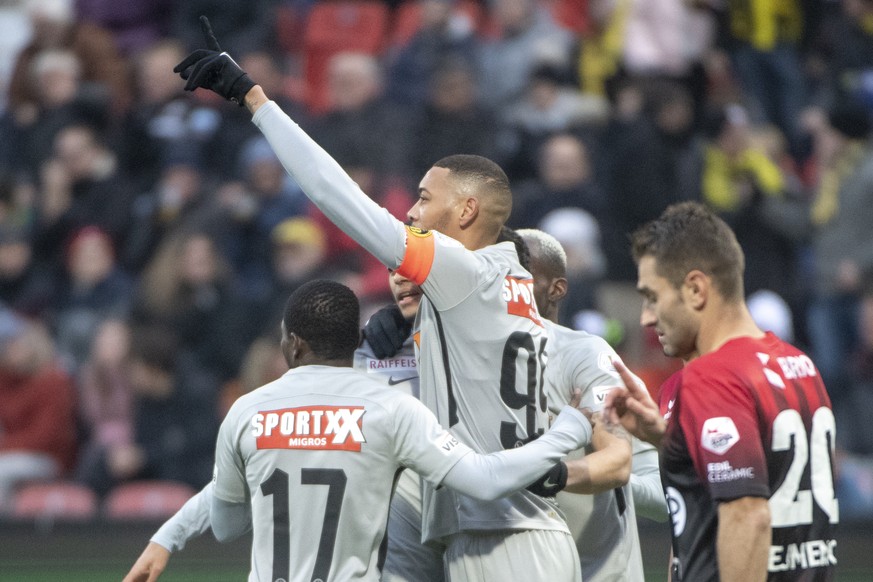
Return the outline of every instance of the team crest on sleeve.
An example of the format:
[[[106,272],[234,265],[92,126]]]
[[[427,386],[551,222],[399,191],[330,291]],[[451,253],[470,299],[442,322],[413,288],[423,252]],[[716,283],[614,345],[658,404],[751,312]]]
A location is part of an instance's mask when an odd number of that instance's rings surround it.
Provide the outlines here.
[[[597,362],[598,368],[605,372],[612,374],[616,374],[617,372],[613,363],[613,358],[618,359],[618,356],[608,351],[602,351],[598,353]]]
[[[417,227],[408,225],[406,227],[408,233],[413,236],[420,238],[425,238],[433,235],[432,234],[431,231]]]
[[[717,454],[722,455],[725,453],[739,441],[739,432],[733,420],[728,417],[714,417],[706,420],[703,425],[701,437],[701,446],[705,449]]]
[[[257,449],[287,449],[361,451],[361,444],[365,441],[363,430],[364,407],[313,406],[306,406],[269,411],[259,412],[253,415],[250,422],[252,433],[256,440]]]

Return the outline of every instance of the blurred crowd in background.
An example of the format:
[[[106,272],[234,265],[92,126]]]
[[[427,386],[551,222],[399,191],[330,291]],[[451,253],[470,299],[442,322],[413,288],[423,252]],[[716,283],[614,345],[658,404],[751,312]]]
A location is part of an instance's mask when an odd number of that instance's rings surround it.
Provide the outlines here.
[[[0,508],[19,482],[36,479],[75,479],[103,495],[122,482],[148,478],[177,480],[199,488],[210,479],[216,428],[232,400],[285,371],[277,336],[284,300],[299,284],[315,277],[331,277],[353,287],[369,313],[391,301],[385,269],[317,212],[282,168],[245,111],[206,92],[186,93],[172,67],[203,42],[197,17],[207,15],[221,44],[274,100],[343,166],[367,194],[401,219],[415,200],[418,179],[440,157],[458,153],[481,154],[497,161],[510,177],[516,201],[509,226],[541,228],[557,237],[567,250],[570,293],[560,313],[563,324],[605,336],[654,390],[678,363],[667,361],[648,332],[641,329],[627,234],[677,200],[700,199],[731,223],[746,254],[746,289],[754,317],[765,327],[810,352],[825,379],[837,412],[839,481],[843,519],[873,517],[873,340],[873,0],[247,0],[2,0],[0,9]]]

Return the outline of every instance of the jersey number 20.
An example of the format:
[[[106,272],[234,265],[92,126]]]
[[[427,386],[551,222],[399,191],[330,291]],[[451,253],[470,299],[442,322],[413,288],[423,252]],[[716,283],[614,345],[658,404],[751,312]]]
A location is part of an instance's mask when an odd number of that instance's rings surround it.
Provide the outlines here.
[[[838,502],[835,496],[831,457],[835,444],[835,421],[833,413],[829,408],[823,407],[815,411],[812,419],[810,435],[807,434],[802,418],[796,410],[788,409],[779,413],[773,422],[772,433],[772,451],[789,451],[793,445],[794,453],[789,469],[782,483],[769,499],[772,527],[788,527],[813,523],[813,500],[828,517],[831,524],[839,520]],[[801,480],[808,464],[810,473],[810,491],[800,490]]]

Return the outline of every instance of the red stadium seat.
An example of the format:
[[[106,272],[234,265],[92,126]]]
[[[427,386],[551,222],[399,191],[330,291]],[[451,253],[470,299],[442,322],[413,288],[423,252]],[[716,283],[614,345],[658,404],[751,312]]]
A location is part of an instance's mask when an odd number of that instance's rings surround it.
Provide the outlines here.
[[[32,483],[20,487],[15,494],[10,504],[9,516],[16,519],[33,520],[41,520],[86,521],[96,518],[98,514],[98,502],[96,494],[86,486],[68,482],[53,482],[49,483]]]
[[[182,505],[198,492],[188,485],[172,481],[155,481],[137,481],[121,485],[112,490],[103,503],[103,515],[110,520],[162,520],[172,516]]]
[[[306,101],[311,110],[317,113],[323,112],[328,108],[327,83],[327,65],[334,55],[341,52],[361,52],[374,55],[380,54],[384,47],[388,31],[390,14],[387,4],[377,0],[330,0],[315,3],[312,7],[308,16],[304,40],[303,54],[304,60],[304,74],[307,84]]]

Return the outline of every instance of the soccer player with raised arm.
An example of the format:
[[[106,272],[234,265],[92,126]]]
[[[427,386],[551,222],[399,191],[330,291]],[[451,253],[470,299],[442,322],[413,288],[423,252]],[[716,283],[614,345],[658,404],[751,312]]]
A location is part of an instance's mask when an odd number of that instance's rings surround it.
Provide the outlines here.
[[[673,522],[672,582],[735,580],[749,581],[826,581],[834,579],[837,562],[837,542],[834,535],[840,511],[834,492],[835,421],[827,391],[812,360],[798,349],[757,327],[746,307],[743,290],[744,255],[729,226],[698,203],[675,204],[632,236],[632,250],[639,269],[637,287],[644,300],[640,324],[654,328],[665,354],[688,362],[671,381],[669,397],[661,398],[661,410],[646,391],[635,384],[625,368],[617,363],[625,387],[609,392],[606,405],[607,418],[660,448],[661,472]]]
[[[419,182],[419,200],[409,212],[410,227],[399,221],[365,195],[333,159],[304,133],[220,48],[207,29],[207,48],[188,55],[175,69],[187,81],[185,89],[206,88],[247,107],[281,161],[310,199],[338,226],[387,266],[420,286],[424,294],[413,329],[419,366],[421,400],[459,441],[482,453],[512,448],[531,439],[545,428],[548,419],[542,376],[546,355],[547,336],[533,299],[531,274],[521,267],[512,243],[495,244],[513,204],[506,175],[494,162],[478,156],[452,156],[436,163]],[[579,581],[578,553],[556,502],[524,491],[487,503],[445,488],[423,488],[423,537],[445,542],[447,575],[455,580],[547,579],[557,581]]]
[[[668,513],[659,473],[657,451],[650,443],[611,434],[599,423],[594,432],[591,446],[571,454],[566,462],[568,474],[566,488],[557,495],[558,502],[564,511],[579,553],[583,580],[587,582],[623,581],[628,582],[644,582],[644,572],[636,519],[637,512],[657,521],[665,521]],[[550,357],[546,372],[546,388],[550,408],[556,411],[570,400],[572,388],[582,390],[582,404],[596,412],[601,411],[607,392],[623,383],[612,362],[621,360],[614,349],[602,338],[585,332],[570,329],[555,323],[560,303],[567,294],[566,255],[558,240],[541,230],[523,229],[517,231],[528,247],[536,300],[550,335]]]

